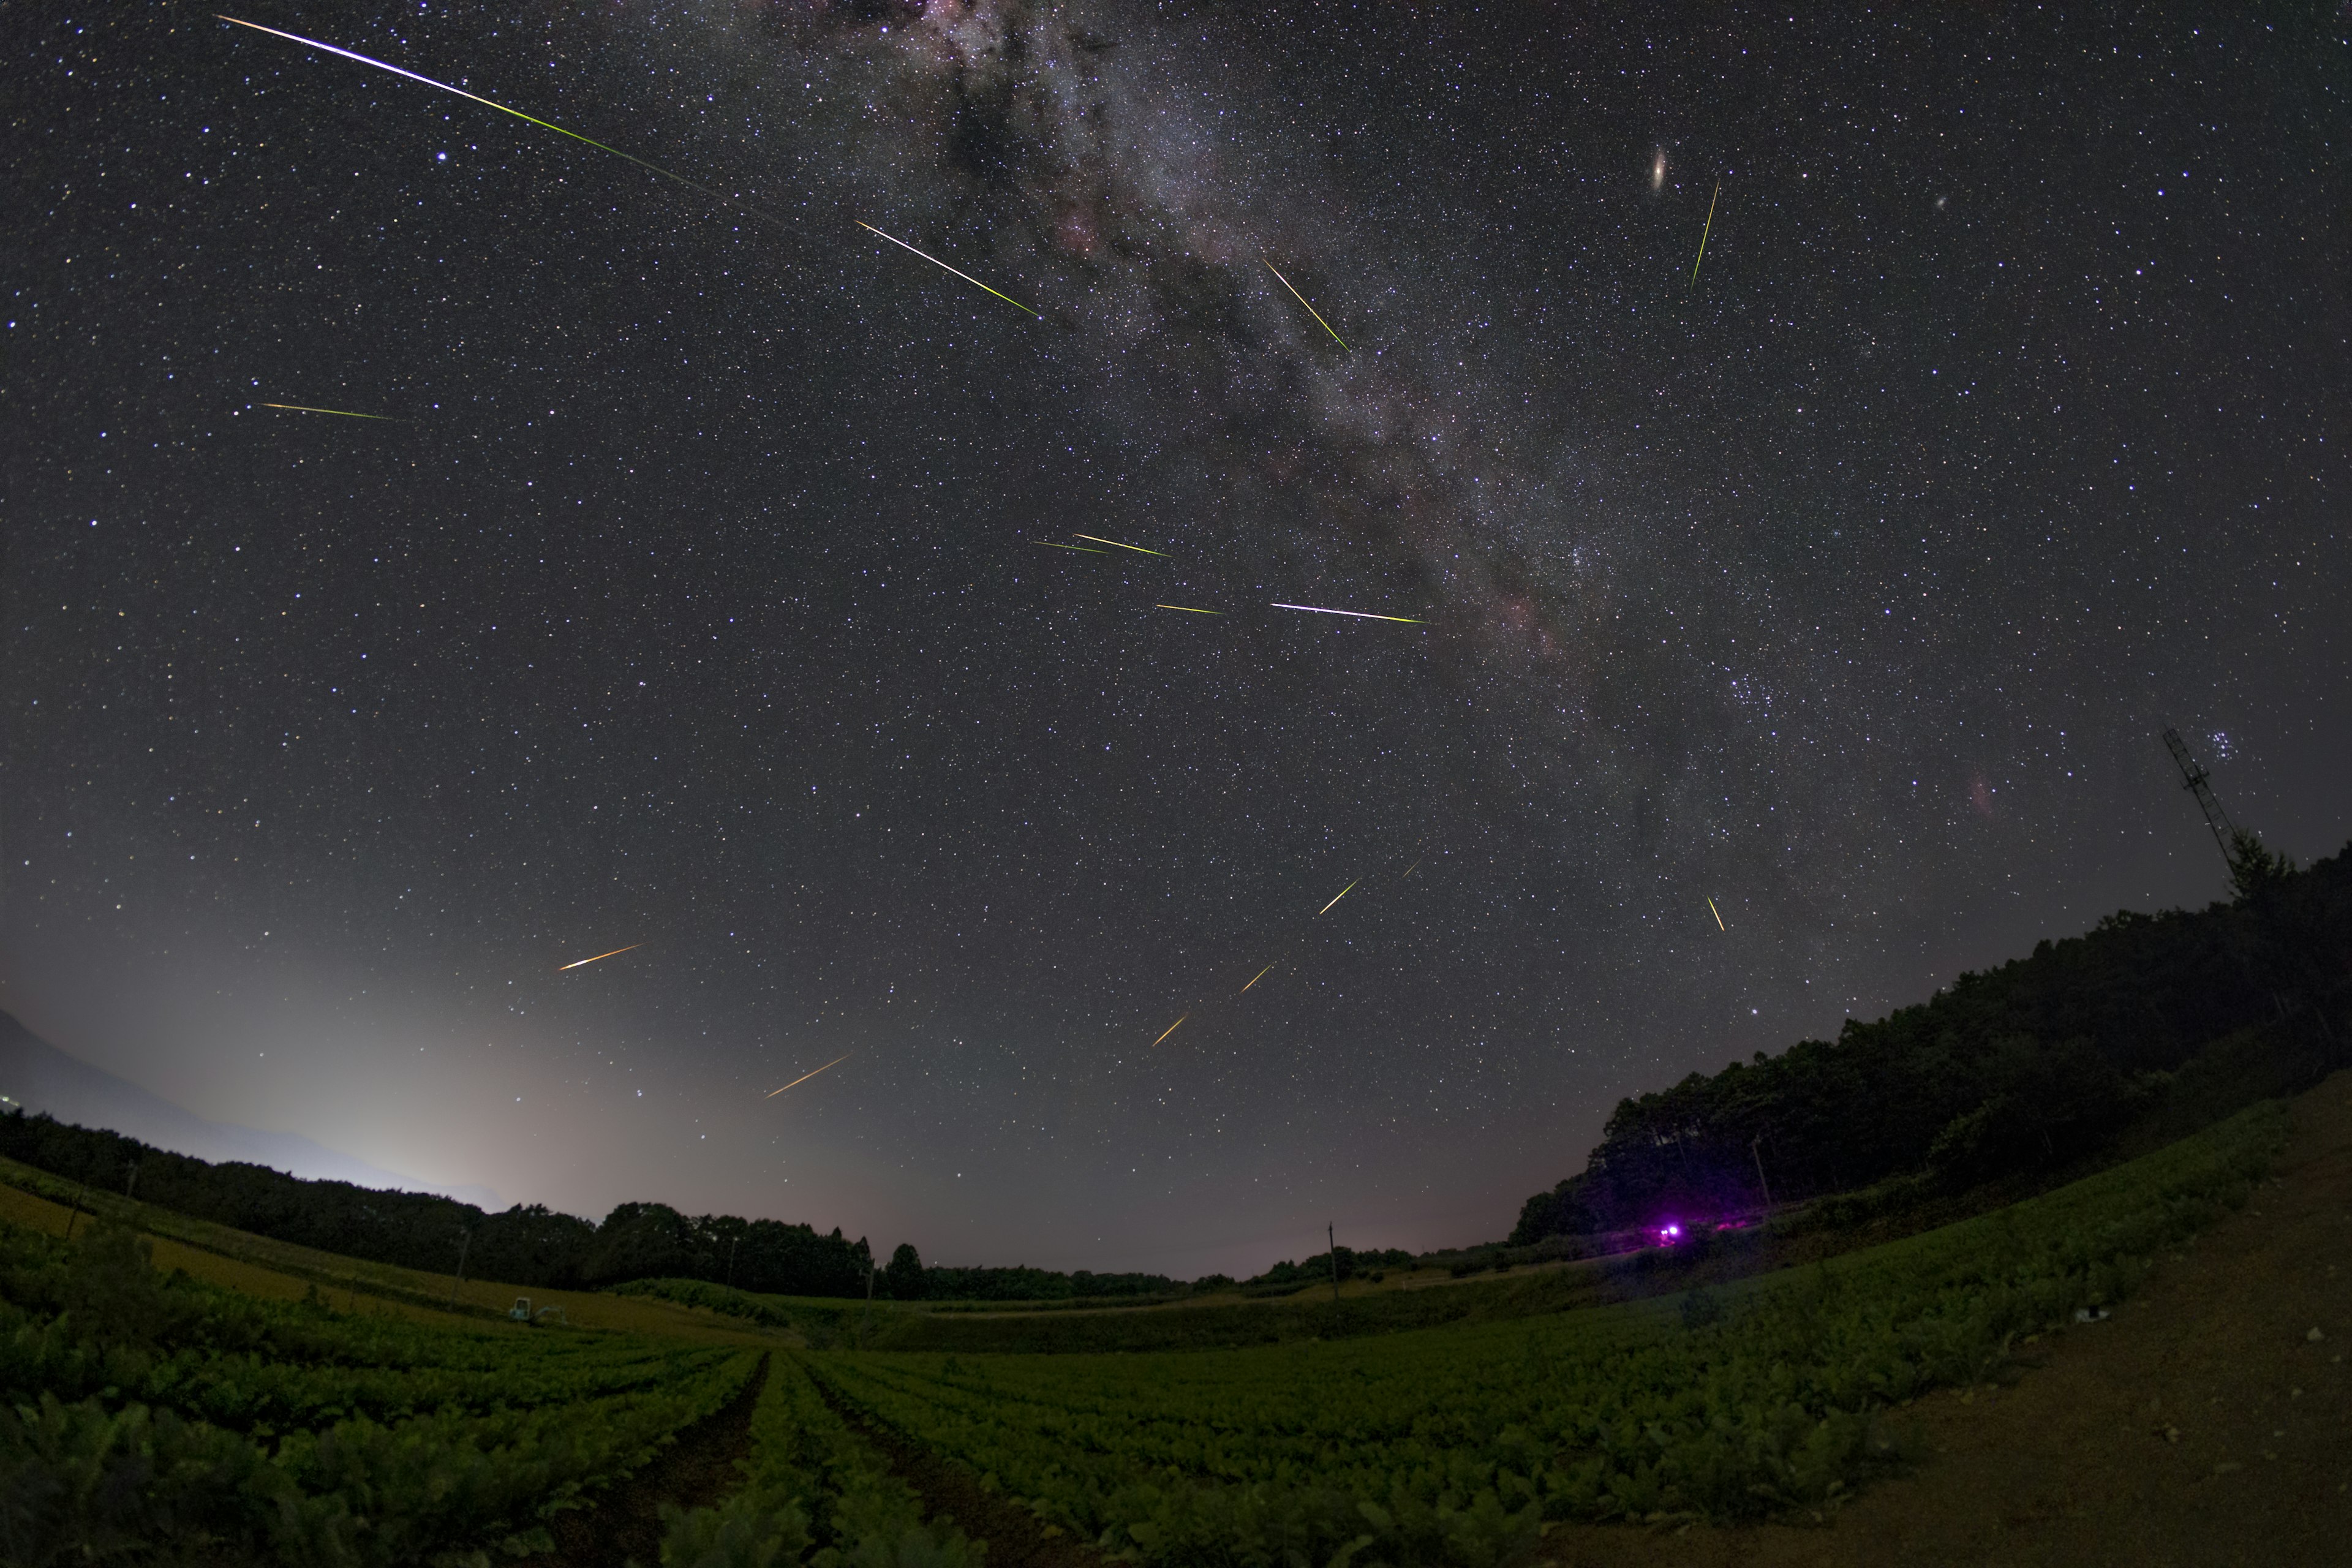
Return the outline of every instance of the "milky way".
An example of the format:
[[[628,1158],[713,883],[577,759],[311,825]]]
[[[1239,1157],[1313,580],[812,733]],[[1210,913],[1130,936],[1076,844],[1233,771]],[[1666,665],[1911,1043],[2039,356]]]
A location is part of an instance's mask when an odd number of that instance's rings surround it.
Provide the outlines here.
[[[2215,12],[2078,19],[1767,15],[1613,23],[1457,8],[718,4],[259,16],[595,138],[587,147],[379,70],[190,15],[58,19],[13,47],[11,394],[5,1002],[59,1043],[215,1118],[298,1130],[393,1170],[588,1213],[632,1198],[835,1224],[943,1259],[1203,1270],[1348,1240],[1419,1246],[1501,1234],[1520,1197],[1573,1170],[1617,1099],[1890,1007],[2114,908],[2211,898],[2219,868],[2154,736],[2169,721],[2198,740],[2233,811],[2306,857],[2345,837],[2343,685],[2342,416],[2341,43]]]

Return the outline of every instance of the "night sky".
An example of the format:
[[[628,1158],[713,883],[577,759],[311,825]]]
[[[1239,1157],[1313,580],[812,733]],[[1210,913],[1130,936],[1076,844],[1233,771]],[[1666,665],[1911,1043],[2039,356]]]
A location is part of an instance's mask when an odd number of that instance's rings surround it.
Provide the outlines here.
[[[56,1044],[216,1120],[300,1132],[389,1170],[595,1216],[629,1198],[834,1226],[945,1262],[1241,1272],[1341,1242],[1425,1247],[1501,1237],[1526,1194],[1576,1170],[1617,1100],[1885,1011],[2105,913],[2219,897],[2222,863],[2157,737],[2178,724],[2239,819],[2301,858],[2352,837],[2352,561],[2341,512],[2352,434],[2346,14],[2332,7],[1729,11],[1592,20],[1550,6],[779,4],[282,5],[237,13],[453,83],[647,160],[728,199],[433,88],[173,5],[7,3],[1,404],[6,545],[0,1002]],[[862,219],[1035,309],[1034,318],[859,228]]]

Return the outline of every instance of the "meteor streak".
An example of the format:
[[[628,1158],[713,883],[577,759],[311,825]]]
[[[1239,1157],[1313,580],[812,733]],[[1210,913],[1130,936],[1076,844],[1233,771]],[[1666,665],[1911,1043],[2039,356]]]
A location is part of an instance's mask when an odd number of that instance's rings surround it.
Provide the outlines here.
[[[1353,880],[1318,911],[1318,915],[1325,913],[1332,907],[1360,881],[1360,878]]]
[[[1348,346],[1312,306],[1269,261],[1264,261],[1269,270],[1299,302],[1336,342],[1345,350]]]
[[[1420,619],[1339,609],[1273,602],[1270,606],[1297,611],[1417,625],[1427,623]]]
[[[1153,1043],[1154,1047],[1162,1042],[1188,1019],[1190,1016],[1189,1011],[1169,1026]]]
[[[763,1098],[772,1099],[786,1090],[802,1083],[845,1059],[850,1053],[845,1053],[841,1057],[837,1058],[823,1066],[802,1076]]]
[[[1275,966],[1272,963],[1256,973],[1241,989],[1244,993]]]
[[[559,973],[590,963],[641,947],[644,943],[635,943],[624,948],[599,954],[572,963],[559,966]]]
[[[1124,550],[1166,558],[1168,553],[1111,540],[1074,532],[1073,537],[1087,540],[1096,543],[1112,545]]]
[[[400,422],[394,416],[382,416],[305,405],[288,405],[276,403],[261,403],[259,406],[281,410],[340,416],[364,419]]]
[[[1425,858],[1425,854],[1417,858],[1402,875],[1403,878],[1409,878]]]
[[[1702,242],[1694,264],[1690,283],[1694,288],[1708,236],[1711,232],[1712,216],[1720,194],[1720,180],[1716,185],[1706,224],[1703,228]]]
[[[218,19],[375,68],[486,106],[624,159],[728,205],[775,221],[768,216],[719,191],[618,149],[452,85],[338,46],[216,13]]]
[[[1711,911],[1717,921],[1719,931],[1727,933],[1727,929],[1725,925],[1721,916],[1710,895],[1706,900]]]
[[[1108,552],[1086,547],[1061,543],[1056,542],[1033,541],[1031,542],[1045,547],[1061,549],[1076,552],[1096,553],[1108,553]]]
[[[1157,604],[1152,607],[1210,616],[1223,616],[1223,612],[1192,606],[1185,606],[1164,604]]]
[[[970,276],[907,243],[860,220],[855,220],[858,226],[931,263],[1036,318],[1042,320],[1040,313]]]

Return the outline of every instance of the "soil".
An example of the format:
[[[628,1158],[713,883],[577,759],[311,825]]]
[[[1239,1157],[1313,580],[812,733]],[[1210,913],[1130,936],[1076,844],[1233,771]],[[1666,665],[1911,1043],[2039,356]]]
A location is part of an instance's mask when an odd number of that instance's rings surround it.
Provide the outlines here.
[[[2294,1136],[2273,1177],[2244,1209],[2161,1261],[2146,1285],[2104,1322],[2074,1326],[2028,1347],[2001,1383],[1927,1397],[1890,1416],[1894,1432],[1909,1432],[1916,1464],[1820,1520],[1738,1529],[1558,1526],[1546,1536],[1542,1557],[1561,1568],[1935,1568],[1999,1564],[2003,1568],[2291,1568],[2352,1563],[2352,1072],[2340,1072],[2292,1103]]]
[[[765,1359],[729,1405],[685,1431],[656,1460],[606,1489],[593,1508],[563,1511],[549,1522],[556,1551],[528,1559],[523,1568],[651,1568],[659,1563],[663,1527],[658,1510],[665,1502],[686,1508],[713,1505],[742,1488],[743,1477],[736,1463],[749,1453],[751,1419],[772,1364]]]
[[[951,1521],[966,1534],[987,1542],[987,1568],[1105,1568],[1105,1560],[1087,1545],[996,1493],[982,1489],[970,1471],[943,1460],[839,1399],[820,1381],[815,1384],[831,1409],[887,1459],[892,1473],[919,1493],[931,1522]]]

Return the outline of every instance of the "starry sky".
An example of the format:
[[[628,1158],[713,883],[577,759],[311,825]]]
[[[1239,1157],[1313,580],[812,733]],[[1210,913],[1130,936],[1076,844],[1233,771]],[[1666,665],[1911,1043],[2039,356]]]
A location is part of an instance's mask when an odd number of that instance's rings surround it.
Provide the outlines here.
[[[0,1001],[55,1043],[213,1119],[302,1133],[392,1171],[592,1215],[631,1198],[834,1226],[945,1262],[1239,1273],[1340,1241],[1423,1247],[1499,1237],[1525,1195],[1576,1169],[1617,1100],[1879,1013],[2118,908],[2203,903],[2222,866],[2157,737],[2178,724],[2240,819],[2304,858],[2352,837],[2347,136],[2350,20],[2335,7],[1691,8],[1069,3],[263,5],[246,16],[457,85],[649,162],[667,176],[467,100],[187,7],[8,3],[5,31],[5,770],[0,785]],[[860,228],[864,222],[1009,295],[1020,309]]]

